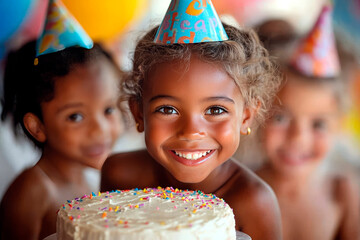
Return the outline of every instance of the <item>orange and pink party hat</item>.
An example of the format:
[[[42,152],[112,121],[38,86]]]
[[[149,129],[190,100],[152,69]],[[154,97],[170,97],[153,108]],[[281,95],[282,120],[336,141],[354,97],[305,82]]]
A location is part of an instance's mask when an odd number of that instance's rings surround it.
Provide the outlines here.
[[[340,68],[339,59],[336,47],[332,23],[332,7],[328,5],[324,6],[314,27],[307,36],[300,44],[291,60],[291,66],[293,67],[302,74],[309,77],[328,78],[339,76]]]

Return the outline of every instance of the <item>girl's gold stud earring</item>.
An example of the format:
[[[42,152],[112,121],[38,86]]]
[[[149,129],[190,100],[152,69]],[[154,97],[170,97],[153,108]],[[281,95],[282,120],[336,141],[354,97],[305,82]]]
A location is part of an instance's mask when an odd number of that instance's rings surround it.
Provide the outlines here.
[[[245,135],[250,135],[251,133],[251,128],[249,126],[247,129],[247,134]]]

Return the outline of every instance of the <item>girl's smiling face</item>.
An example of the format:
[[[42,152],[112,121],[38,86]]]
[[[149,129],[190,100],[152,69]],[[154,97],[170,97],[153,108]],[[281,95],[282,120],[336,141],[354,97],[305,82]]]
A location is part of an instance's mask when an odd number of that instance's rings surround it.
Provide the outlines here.
[[[300,79],[296,79],[298,76],[288,71],[288,81],[282,90],[278,93],[278,101],[275,105],[274,115],[267,122],[264,132],[264,145],[266,153],[275,170],[284,174],[305,173],[317,166],[326,156],[332,144],[333,138],[338,126],[339,115],[338,105],[333,90],[330,86],[306,82]]]
[[[244,107],[244,101],[236,84],[220,66],[203,62],[196,57],[192,57],[188,68],[185,72],[181,63],[177,62],[164,63],[156,66],[150,73],[143,86],[143,98],[140,105],[133,103],[131,109],[136,120],[145,131],[145,140],[149,153],[178,180],[182,182],[195,183],[204,180],[212,171],[231,157],[237,149],[240,139],[240,131],[245,132],[252,116],[252,111]]]
[[[67,75],[63,77],[58,77],[55,81],[55,93],[54,97],[51,101],[42,103],[43,127],[46,137],[44,150],[44,154],[51,154],[51,158],[56,159],[65,159],[95,168],[100,168],[112,149],[113,144],[116,141],[121,129],[121,124],[120,113],[117,105],[117,101],[119,94],[118,85],[119,77],[114,68],[105,58],[101,61],[88,63],[83,65],[79,65]]]

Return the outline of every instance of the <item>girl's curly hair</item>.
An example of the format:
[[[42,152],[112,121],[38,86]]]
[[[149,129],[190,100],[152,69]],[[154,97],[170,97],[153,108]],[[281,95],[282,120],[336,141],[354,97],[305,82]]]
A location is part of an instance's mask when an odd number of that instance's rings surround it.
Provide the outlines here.
[[[159,64],[172,61],[179,61],[184,67],[184,71],[188,67],[191,56],[195,55],[203,61],[206,62],[219,64],[229,75],[235,82],[239,88],[244,99],[247,107],[258,108],[257,120],[259,123],[263,122],[267,112],[282,82],[283,78],[278,68],[270,58],[268,52],[262,45],[256,33],[252,30],[246,30],[237,28],[223,23],[226,32],[230,40],[219,42],[209,42],[189,44],[158,44],[153,41],[158,27],[154,28],[141,38],[136,47],[133,59],[133,68],[127,75],[122,85],[122,92],[123,100],[127,101],[131,100],[142,101],[143,84],[151,70]]]

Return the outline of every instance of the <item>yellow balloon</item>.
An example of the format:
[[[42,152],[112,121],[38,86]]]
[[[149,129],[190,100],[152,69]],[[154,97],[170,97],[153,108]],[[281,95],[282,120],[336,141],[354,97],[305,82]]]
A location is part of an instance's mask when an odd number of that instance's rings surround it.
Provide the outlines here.
[[[355,109],[352,109],[345,120],[346,120],[345,125],[346,123],[346,128],[351,134],[355,139],[356,141],[360,143],[360,112]]]
[[[70,0],[63,0],[63,2],[67,8],[78,21],[94,41],[103,41],[110,40],[119,35],[123,32],[130,22],[141,15],[147,7],[147,0]]]

